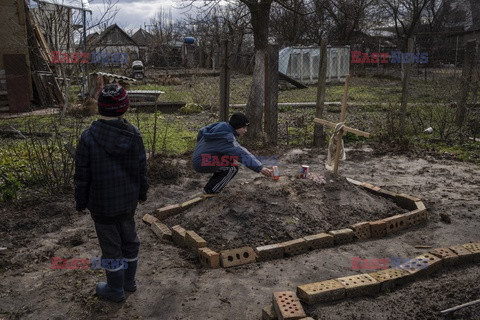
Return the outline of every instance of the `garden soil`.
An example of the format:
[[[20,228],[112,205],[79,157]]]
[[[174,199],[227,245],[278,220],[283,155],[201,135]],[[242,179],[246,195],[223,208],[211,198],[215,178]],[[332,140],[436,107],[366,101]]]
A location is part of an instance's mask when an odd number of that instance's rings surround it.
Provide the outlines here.
[[[478,165],[425,155],[412,157],[379,153],[368,147],[347,150],[347,160],[340,165],[341,176],[336,178],[324,170],[325,152],[302,149],[285,150],[279,155],[280,180],[275,182],[243,167],[221,195],[209,199],[166,221],[169,226],[176,224],[196,230],[217,250],[245,245],[254,246],[288,240],[304,235],[346,227],[355,222],[386,217],[403,211],[392,203],[349,184],[344,177],[369,182],[395,192],[401,192],[421,197],[428,209],[428,223],[381,238],[315,251],[298,256],[226,269],[204,269],[191,253],[157,237],[141,219],[143,215],[166,205],[188,200],[198,194],[209,177],[191,171],[189,157],[152,159],[149,173],[152,184],[147,201],[137,209],[136,217],[141,245],[137,292],[128,295],[124,303],[111,303],[100,300],[94,295],[95,282],[105,280],[102,270],[51,270],[51,257],[71,259],[99,257],[100,253],[91,217],[75,212],[72,192],[50,198],[30,191],[27,197],[1,206],[0,246],[7,249],[0,251],[0,319],[62,319],[66,317],[108,319],[261,319],[261,308],[270,303],[273,291],[294,290],[297,285],[366,272],[374,270],[351,270],[351,258],[358,257],[365,259],[399,257],[412,258],[428,250],[414,248],[420,245],[442,247],[480,240],[480,178]],[[417,282],[405,285],[391,292],[368,298],[359,298],[305,307],[307,314],[315,319],[441,319],[440,310],[480,298],[480,265],[471,264],[442,270]],[[480,319],[479,305],[453,313],[453,319]],[[302,164],[310,164],[312,179],[298,179],[295,174]]]

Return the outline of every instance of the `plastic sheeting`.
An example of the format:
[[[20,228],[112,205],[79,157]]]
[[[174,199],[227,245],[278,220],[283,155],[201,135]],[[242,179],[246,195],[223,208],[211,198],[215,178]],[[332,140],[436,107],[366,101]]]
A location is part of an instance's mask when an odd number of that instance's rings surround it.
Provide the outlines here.
[[[279,71],[296,80],[303,82],[316,82],[318,77],[320,54],[320,47],[286,47],[279,51]],[[344,81],[347,74],[349,74],[350,60],[350,46],[338,47],[327,46],[327,82],[334,81]]]

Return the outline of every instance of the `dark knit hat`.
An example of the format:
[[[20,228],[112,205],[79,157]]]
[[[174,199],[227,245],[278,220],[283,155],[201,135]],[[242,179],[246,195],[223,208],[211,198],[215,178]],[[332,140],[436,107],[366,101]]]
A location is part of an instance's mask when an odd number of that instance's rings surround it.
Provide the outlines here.
[[[235,112],[230,118],[229,123],[234,129],[237,129],[242,128],[248,126],[249,122],[249,121],[245,115],[243,113],[239,112]]]
[[[104,86],[104,87],[98,98],[98,110],[101,115],[111,117],[116,117],[120,116],[126,112],[130,105],[129,97],[126,91],[123,87],[118,84],[108,84]]]

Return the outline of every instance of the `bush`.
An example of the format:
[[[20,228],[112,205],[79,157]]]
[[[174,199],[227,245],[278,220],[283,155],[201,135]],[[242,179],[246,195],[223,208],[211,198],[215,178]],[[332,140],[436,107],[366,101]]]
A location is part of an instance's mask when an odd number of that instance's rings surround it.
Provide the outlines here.
[[[181,108],[180,108],[179,112],[183,114],[188,114],[201,113],[203,110],[202,106],[198,105],[200,104],[193,103],[189,103],[187,104]]]

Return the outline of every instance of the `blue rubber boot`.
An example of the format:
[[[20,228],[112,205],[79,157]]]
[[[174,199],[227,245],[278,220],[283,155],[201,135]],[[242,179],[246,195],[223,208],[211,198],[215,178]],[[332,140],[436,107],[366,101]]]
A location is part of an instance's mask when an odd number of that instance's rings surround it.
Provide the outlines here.
[[[103,299],[115,302],[120,302],[124,300],[125,296],[123,287],[124,283],[124,271],[125,270],[121,269],[116,271],[110,271],[106,270],[107,283],[103,282],[98,283],[96,287],[96,292],[99,297]]]
[[[131,292],[135,292],[137,288],[136,283],[135,277],[137,269],[138,261],[139,260],[134,260],[136,261],[128,261],[127,263],[128,267],[124,270],[125,278],[124,285],[123,287],[125,291]]]

